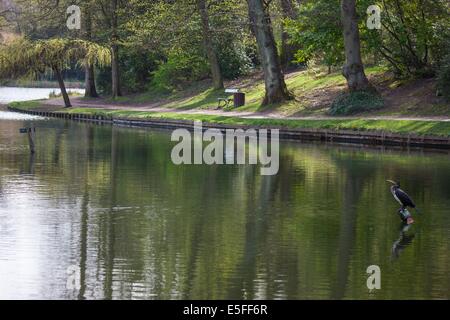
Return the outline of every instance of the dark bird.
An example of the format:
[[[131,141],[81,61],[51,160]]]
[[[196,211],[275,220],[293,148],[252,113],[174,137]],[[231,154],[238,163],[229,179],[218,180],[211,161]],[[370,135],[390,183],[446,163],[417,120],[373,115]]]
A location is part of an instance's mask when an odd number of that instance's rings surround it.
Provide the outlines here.
[[[409,213],[407,209],[408,207],[412,208],[416,208],[416,206],[413,201],[408,194],[401,189],[400,188],[400,183],[391,180],[387,180],[388,183],[389,181],[392,185],[390,189],[393,196],[396,200],[396,201],[400,203],[401,207],[399,211],[401,215],[402,219],[408,222],[408,224],[413,222],[413,220]]]

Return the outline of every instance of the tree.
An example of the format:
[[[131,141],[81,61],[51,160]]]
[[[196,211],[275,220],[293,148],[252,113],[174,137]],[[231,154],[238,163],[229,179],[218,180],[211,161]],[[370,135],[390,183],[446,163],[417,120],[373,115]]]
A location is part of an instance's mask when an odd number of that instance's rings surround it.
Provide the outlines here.
[[[67,29],[66,24],[66,12],[67,8],[71,3],[67,0],[15,0],[14,3],[16,7],[15,11],[16,11],[14,24],[17,24],[16,31],[21,34],[25,35],[30,39],[48,39],[53,37],[57,37],[61,38],[66,37],[70,37],[74,32]]]
[[[366,90],[370,85],[364,71],[364,68],[361,57],[360,40],[357,14],[356,9],[356,0],[341,0],[341,17],[343,28],[344,42],[346,62],[343,69],[343,75],[347,80],[347,84],[350,91]]]
[[[216,51],[213,44],[211,36],[211,31],[209,25],[209,20],[206,2],[206,0],[197,0],[198,7],[201,19],[203,37],[203,41],[206,52],[210,66],[214,89],[223,89],[223,79]]]
[[[223,88],[223,79],[234,79],[250,70],[253,64],[250,56],[256,55],[256,44],[253,36],[248,28],[248,16],[246,3],[239,0],[197,0],[157,1],[150,3],[143,3],[137,0],[130,0],[131,13],[126,28],[129,36],[124,44],[124,48],[137,47],[143,52],[156,55],[157,69],[147,72],[152,75],[151,86],[158,89],[169,90],[177,90],[190,83],[210,77],[215,88]]]
[[[85,69],[85,97],[92,97],[94,98],[99,96],[96,89],[95,80],[95,76],[94,65],[87,62],[89,61],[85,61],[84,65]],[[92,41],[92,23],[93,23],[91,14],[92,8],[90,1],[87,1],[84,10],[84,37],[86,41]]]
[[[297,45],[298,49],[295,54],[296,62],[308,64],[312,60],[327,66],[330,74],[332,66],[342,66],[345,60],[343,41],[342,27],[340,19],[336,19],[336,14],[340,9],[340,0],[318,0],[308,1],[304,0],[295,19],[287,19],[285,22],[285,27],[290,37],[290,41]]]
[[[265,4],[263,0],[248,0],[249,19],[253,31],[256,38],[264,74],[265,86],[265,96],[262,105],[277,103],[293,98],[286,87],[274,38],[267,4]]]
[[[445,38],[450,37],[450,6],[448,0],[413,0],[409,1],[389,0],[383,0],[382,36],[378,44],[378,49],[381,54],[389,63],[397,76],[404,77],[412,76],[417,77],[428,76],[432,76],[443,60],[447,48]]]
[[[119,46],[120,42],[119,33],[119,12],[121,7],[122,1],[118,0],[101,0],[97,2],[103,17],[104,25],[108,30],[108,39],[110,47],[111,53],[111,87],[112,97],[115,98],[122,95],[120,81],[119,53]]]
[[[18,38],[0,49],[0,75],[5,78],[30,77],[34,77],[38,74],[51,70],[57,78],[66,107],[71,107],[70,99],[67,93],[62,74],[62,71],[69,68],[72,62],[83,63],[87,63],[92,65],[96,64],[103,66],[110,64],[111,60],[111,56],[108,49],[97,44],[81,40],[56,39],[32,41],[24,38]]]
[[[14,11],[11,5],[9,5],[0,1],[0,31],[7,27],[9,23],[9,18],[14,12]],[[0,32],[0,40],[2,35]]]
[[[293,0],[280,0],[280,4],[282,15],[284,20],[281,27],[282,28],[281,43],[281,51],[280,55],[282,67],[287,68],[291,64],[294,59],[295,53],[297,48],[291,41],[290,35],[286,29],[285,23],[287,19],[291,20],[295,20],[298,15],[297,9],[294,4]]]
[[[111,53],[112,61],[111,59],[112,77],[112,97],[114,98],[121,95],[120,83],[119,64],[118,29],[117,31],[118,25],[118,0],[112,0],[111,17],[111,25],[112,29],[111,40]]]

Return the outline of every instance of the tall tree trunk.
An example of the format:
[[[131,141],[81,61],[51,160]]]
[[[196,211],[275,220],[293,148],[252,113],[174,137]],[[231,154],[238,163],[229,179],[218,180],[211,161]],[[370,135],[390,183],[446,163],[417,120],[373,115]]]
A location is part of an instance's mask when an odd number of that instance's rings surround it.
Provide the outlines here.
[[[217,54],[214,48],[211,35],[211,31],[209,25],[209,20],[207,8],[206,4],[206,0],[198,0],[198,6],[201,18],[202,24],[203,40],[208,59],[210,65],[214,89],[221,89],[224,87],[222,75],[218,60]]]
[[[71,107],[71,103],[67,92],[66,89],[65,85],[61,72],[59,68],[55,66],[53,69],[54,72],[60,87],[61,93],[63,97],[66,109]]]
[[[98,95],[95,84],[94,66],[86,61],[85,66],[85,97],[98,97]],[[88,7],[85,13],[85,31],[86,29],[85,36],[86,40],[91,41],[92,39],[92,28],[91,9],[92,8]]]
[[[98,95],[95,84],[95,79],[94,66],[91,64],[86,64],[85,69],[85,97],[90,97],[94,98],[98,97]]]
[[[297,50],[296,46],[289,43],[289,36],[285,28],[283,23],[281,27],[282,31],[281,40],[281,51],[280,55],[282,68],[284,69],[288,68],[292,61]],[[296,10],[292,1],[293,0],[280,0],[281,10],[282,8],[282,14],[284,19],[295,19],[297,16]]]
[[[264,5],[263,0],[248,0],[249,16],[250,22],[258,44],[259,52],[264,73],[265,85],[265,97],[263,101],[263,105],[277,103],[287,100],[292,98],[286,87],[274,38],[271,24],[270,17]]]
[[[354,91],[367,89],[370,85],[368,80],[364,72],[364,68],[361,57],[360,44],[360,39],[358,25],[358,19],[356,11],[356,0],[341,0],[341,16],[343,27],[344,42],[346,61],[343,71],[343,75],[347,80],[348,87],[350,91]]]
[[[114,44],[111,47],[111,52],[112,58],[111,62],[112,78],[112,97],[115,98],[122,95],[121,93],[120,86],[119,64],[119,59],[118,46]]]
[[[111,51],[112,59],[111,63],[112,73],[112,97],[115,98],[121,95],[120,85],[119,62],[119,48],[117,43],[118,41],[118,36],[117,32],[118,26],[118,18],[117,14],[118,6],[118,0],[112,0],[112,22]]]

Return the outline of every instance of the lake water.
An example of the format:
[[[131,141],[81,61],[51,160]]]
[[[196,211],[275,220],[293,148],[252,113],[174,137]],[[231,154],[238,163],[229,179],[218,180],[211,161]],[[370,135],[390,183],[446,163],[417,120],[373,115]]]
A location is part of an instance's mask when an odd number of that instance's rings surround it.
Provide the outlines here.
[[[60,89],[52,88],[32,88],[10,87],[0,87],[0,104],[4,104],[15,101],[23,101],[43,99],[47,99],[51,93],[59,94],[61,93]],[[84,89],[67,89],[67,91],[76,92],[84,95]]]
[[[434,152],[335,145],[282,142],[280,148],[280,172],[274,176],[261,176],[258,166],[246,165],[208,166],[173,165],[170,156],[172,145],[169,131],[123,128],[36,118],[0,112],[0,298],[25,299],[296,299],[450,299],[450,155],[448,151]],[[386,179],[398,179],[420,208],[421,213],[412,212],[416,221],[409,229],[402,226],[397,213],[398,205],[391,196]],[[19,134],[19,128],[30,125],[37,126],[36,156],[30,156],[25,135]],[[377,264],[381,270],[381,289],[369,291],[366,268]]]

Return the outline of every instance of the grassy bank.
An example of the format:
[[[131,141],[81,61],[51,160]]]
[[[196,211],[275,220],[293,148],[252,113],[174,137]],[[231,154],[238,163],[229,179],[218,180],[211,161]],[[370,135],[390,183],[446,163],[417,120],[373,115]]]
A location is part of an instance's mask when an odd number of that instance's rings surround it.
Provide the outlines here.
[[[400,120],[393,120],[347,119],[289,119],[255,118],[219,115],[221,116],[180,113],[164,113],[145,111],[121,110],[104,110],[92,108],[74,108],[66,109],[62,108],[54,111],[65,113],[79,114],[101,116],[114,119],[134,119],[138,120],[155,119],[196,120],[214,124],[242,125],[258,127],[263,126],[295,129],[296,128],[324,129],[339,130],[372,131],[379,131],[395,133],[426,135],[450,136],[450,121]],[[9,104],[13,107],[22,110],[45,110],[45,101],[39,101],[17,102]]]
[[[332,103],[340,94],[346,90],[346,82],[340,71],[329,74],[325,70],[312,68],[308,70],[292,72],[285,75],[287,88],[293,93],[296,99],[275,105],[261,106],[264,95],[264,84],[261,72],[225,83],[226,88],[240,88],[246,95],[246,105],[238,108],[231,108],[235,112],[249,112],[273,114],[281,117],[298,116],[322,116],[327,114]],[[403,80],[396,80],[386,68],[381,66],[366,67],[366,72],[371,82],[378,90],[384,101],[384,106],[378,109],[364,108],[357,114],[361,116],[369,115],[373,116],[382,115],[389,115],[415,117],[434,116],[450,116],[450,103],[436,96],[436,84],[435,79]],[[176,110],[212,110],[217,108],[217,99],[225,97],[224,90],[212,90],[210,81],[200,81],[186,88],[167,93],[156,92],[150,88],[149,92],[111,99],[82,99],[84,107],[100,102],[110,105],[117,104],[127,106],[154,106]]]
[[[226,83],[226,87],[237,87],[246,93],[246,106],[229,109],[234,112],[230,114],[223,110],[217,110],[217,98],[224,96],[224,90],[211,90],[209,82],[199,82],[180,91],[168,93],[148,92],[115,99],[102,98],[98,99],[72,98],[73,108],[64,109],[62,99],[48,102],[44,100],[12,103],[11,106],[24,110],[32,110],[95,115],[118,119],[158,119],[199,120],[210,123],[233,125],[258,126],[342,130],[379,131],[395,133],[411,133],[421,135],[429,135],[450,136],[450,121],[402,120],[391,119],[375,120],[367,118],[377,116],[424,117],[437,116],[443,119],[450,119],[450,104],[435,96],[435,80],[399,81],[394,79],[384,67],[367,67],[366,72],[381,94],[385,106],[380,109],[356,113],[357,118],[324,118],[333,100],[346,89],[346,81],[339,71],[328,75],[321,70],[298,71],[286,75],[286,82],[289,90],[294,93],[295,99],[278,105],[260,106],[265,91],[261,73]],[[297,118],[308,116],[318,119],[290,119],[293,115]],[[155,112],[154,108],[159,108],[160,112]],[[245,111],[246,116],[240,115]]]
[[[295,95],[296,99],[275,105],[261,106],[261,102],[264,98],[265,88],[261,73],[257,73],[252,76],[242,78],[232,81],[228,81],[224,86],[228,88],[238,88],[246,94],[246,106],[231,109],[235,111],[250,112],[264,112],[269,111],[287,116],[296,114],[303,115],[317,115],[324,114],[330,102],[330,94],[323,94],[323,91],[333,91],[345,88],[345,80],[339,71],[328,75],[321,69],[312,69],[314,70],[294,72],[286,75],[286,83],[290,91]],[[144,93],[104,100],[108,104],[142,105],[151,104],[156,104],[165,108],[177,110],[208,110],[217,108],[217,99],[227,96],[223,90],[213,90],[209,81],[196,83],[182,90],[171,92],[159,92],[152,89]],[[385,67],[371,67],[367,69],[368,75],[379,75],[385,72]],[[322,93],[320,101],[316,95]],[[92,99],[84,99],[86,103]],[[332,96],[337,95],[334,91]],[[228,97],[233,97],[229,93]]]

